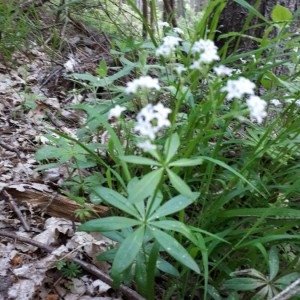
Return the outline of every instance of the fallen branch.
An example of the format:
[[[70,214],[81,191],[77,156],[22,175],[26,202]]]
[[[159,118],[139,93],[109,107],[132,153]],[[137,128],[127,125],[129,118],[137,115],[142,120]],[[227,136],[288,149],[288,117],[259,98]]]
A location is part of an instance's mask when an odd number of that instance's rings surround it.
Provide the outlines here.
[[[11,207],[18,217],[22,224],[25,230],[28,231],[30,230],[30,227],[22,214],[22,213],[16,203],[12,196],[5,190],[3,191],[4,199]]]
[[[21,155],[19,151],[17,151],[19,150],[15,148],[10,146],[5,143],[0,141],[0,146],[5,149],[11,152],[15,152],[19,159],[20,157],[21,159]]]
[[[295,295],[299,295],[300,291],[300,286],[299,288],[300,282],[300,278],[299,278],[291,284],[289,286],[274,297],[270,300],[287,300],[291,298]]]
[[[39,242],[32,239],[17,235],[18,234],[6,231],[0,231],[0,236],[5,237],[11,238],[39,248],[51,254],[56,248]],[[72,261],[77,264],[85,270],[90,273],[97,277],[104,282],[110,286],[114,285],[113,284],[113,280],[106,274],[93,265],[83,261],[77,258],[73,258]],[[124,285],[120,285],[118,290],[131,300],[143,300],[146,298],[144,298],[136,292],[128,287]]]

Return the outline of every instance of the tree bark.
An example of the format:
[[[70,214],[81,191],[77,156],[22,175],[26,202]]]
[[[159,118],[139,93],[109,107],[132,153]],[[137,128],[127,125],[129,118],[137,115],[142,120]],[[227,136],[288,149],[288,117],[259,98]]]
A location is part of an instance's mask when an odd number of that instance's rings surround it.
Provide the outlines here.
[[[228,0],[226,5],[219,19],[218,32],[216,42],[217,46],[220,48],[226,43],[225,39],[218,39],[219,36],[226,33],[235,32],[241,33],[251,36],[259,38],[263,36],[266,26],[262,20],[255,16],[249,18],[249,11],[234,1]],[[289,9],[293,13],[298,9],[298,0],[248,0],[247,2],[263,15],[266,19],[271,20],[271,13],[275,5],[279,4]],[[228,52],[235,50],[245,51],[253,49],[257,46],[257,43],[253,40],[247,38],[239,39],[237,36],[232,42]],[[274,30],[269,37],[274,37],[276,33]],[[248,24],[244,24],[247,22],[248,20]]]
[[[175,8],[175,0],[163,0],[164,7],[163,10],[163,21],[170,23],[173,27],[177,27],[176,15]]]
[[[148,18],[148,5],[147,0],[142,0],[142,12],[144,20],[143,24],[142,35],[144,39],[146,39],[148,34],[147,30]]]

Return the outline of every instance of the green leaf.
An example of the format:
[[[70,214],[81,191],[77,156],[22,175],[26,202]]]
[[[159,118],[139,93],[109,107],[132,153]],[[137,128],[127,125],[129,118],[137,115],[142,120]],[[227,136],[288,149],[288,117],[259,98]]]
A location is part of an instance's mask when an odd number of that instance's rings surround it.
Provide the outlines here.
[[[183,195],[179,195],[174,197],[165,203],[161,206],[150,216],[149,220],[154,220],[160,218],[164,216],[170,215],[183,209],[193,203],[199,195],[199,193],[193,193],[192,192],[191,197],[188,197]]]
[[[147,202],[146,211],[148,216],[152,215],[152,214],[160,205],[163,199],[163,196],[161,192],[159,190],[155,198],[149,198]]]
[[[108,68],[105,60],[101,60],[101,62],[100,62],[98,67],[96,69],[97,74],[101,77],[103,77],[107,76]]]
[[[200,270],[198,266],[194,260],[181,244],[178,241],[168,234],[162,231],[152,227],[150,227],[150,229],[153,235],[156,240],[165,251],[171,256],[183,265],[199,274]]]
[[[206,160],[210,161],[228,170],[234,174],[249,185],[250,186],[256,191],[263,196],[264,196],[257,188],[242,175],[236,171],[231,167],[225,163],[219,160],[211,158],[211,157],[206,156],[202,156],[203,159]]]
[[[211,285],[208,285],[207,288],[208,293],[211,297],[214,300],[221,300],[223,299],[220,295],[217,289]]]
[[[37,150],[37,151],[35,155],[36,160],[38,161],[50,159],[59,159],[61,155],[59,150],[58,152],[58,147],[54,146],[44,146]]]
[[[139,215],[137,211],[134,207],[127,199],[117,192],[111,189],[103,187],[95,187],[94,191],[99,197],[111,205],[139,219]]]
[[[160,257],[158,257],[158,261],[157,262],[156,267],[163,272],[171,275],[175,277],[179,277],[180,275],[179,271],[172,265],[167,261],[163,259]]]
[[[154,194],[155,191],[162,178],[164,170],[161,168],[159,169],[151,172],[146,175],[140,180],[139,180],[135,186],[135,190],[134,194],[130,194],[128,199],[130,203],[137,203],[144,200],[148,197]]]
[[[171,183],[176,190],[180,193],[184,195],[189,197],[193,197],[193,194],[191,190],[187,184],[176,174],[174,172],[167,168],[166,170]]]
[[[167,230],[179,232],[195,244],[197,245],[197,240],[191,231],[186,225],[181,222],[174,220],[163,220],[161,221],[153,221],[149,223],[152,226],[158,227],[162,229]]]
[[[258,279],[250,278],[234,278],[227,280],[224,284],[224,288],[227,289],[241,291],[253,291],[259,287],[266,285],[266,282]]]
[[[139,251],[142,246],[144,238],[145,228],[146,227],[142,226],[137,229],[137,230],[130,234],[128,236],[122,243],[120,247],[117,252],[112,265],[111,274],[112,278],[118,278],[118,275],[127,269],[134,261]]]
[[[281,277],[273,283],[276,285],[281,285],[285,286],[289,285],[293,282],[300,278],[300,273],[298,272],[292,272],[292,273],[285,275]]]
[[[290,234],[292,235],[286,234],[282,234],[278,235],[269,235],[259,238],[255,239],[251,239],[251,240],[240,244],[236,246],[236,249],[244,248],[245,247],[254,246],[258,243],[262,243],[262,244],[266,243],[283,241],[288,240],[294,240],[299,242],[300,240],[300,235],[298,234]]]
[[[270,280],[273,280],[276,276],[278,274],[279,268],[279,261],[278,250],[276,246],[272,246],[269,252],[269,276]]]
[[[256,16],[260,18],[262,20],[267,23],[269,23],[269,22],[259,11],[255,9],[256,8],[247,2],[248,1],[242,0],[233,0],[248,10]]]
[[[244,277],[256,277],[254,278],[259,279],[265,281],[266,279],[266,277],[260,272],[255,269],[251,268],[252,269],[245,269],[237,271],[230,273],[230,276],[233,277],[243,276]]]
[[[183,158],[170,163],[168,166],[171,167],[186,167],[199,165],[203,163],[203,159],[202,158],[198,158],[192,159]]]
[[[88,221],[78,227],[79,232],[80,231],[97,232],[107,232],[122,229],[124,228],[136,226],[141,224],[141,222],[139,221],[124,217],[108,217],[106,218],[102,218]]]
[[[271,216],[280,219],[289,219],[291,220],[296,219],[294,220],[300,219],[300,210],[286,208],[282,208],[270,207],[268,208],[253,208],[235,209],[223,211],[217,214],[217,217],[222,218],[243,217],[250,217],[248,216],[257,217],[261,217],[266,218]]]
[[[159,244],[156,242],[154,242],[150,251],[147,263],[147,276],[144,277],[146,277],[147,287],[147,298],[150,299],[155,299],[154,291],[155,281],[155,277],[157,269],[157,265],[159,254]]]
[[[222,242],[230,244],[229,242],[215,234],[211,233],[207,231],[193,226],[189,226],[189,227],[192,231],[199,232],[199,233],[207,235],[211,237],[216,240],[218,240]]]
[[[276,4],[271,13],[271,17],[274,22],[284,22],[291,21],[293,18],[293,16],[289,9],[281,5],[277,4]]]
[[[180,145],[180,142],[179,137],[177,133],[174,133],[173,135],[166,140],[164,147],[165,160],[167,164],[172,158],[173,158],[177,151]]]
[[[152,159],[147,158],[138,156],[130,155],[126,156],[119,156],[119,159],[126,162],[135,164],[155,166],[161,166],[161,163],[158,162]]]

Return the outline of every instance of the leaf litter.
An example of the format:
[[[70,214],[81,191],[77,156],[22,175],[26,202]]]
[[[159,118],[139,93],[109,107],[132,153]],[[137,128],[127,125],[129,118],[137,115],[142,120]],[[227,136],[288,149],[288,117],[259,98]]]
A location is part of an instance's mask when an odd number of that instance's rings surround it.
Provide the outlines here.
[[[83,96],[67,96],[73,85],[63,76],[72,66],[72,69],[79,67],[75,62],[81,62],[78,72],[94,70],[99,62],[107,52],[103,46],[103,38],[99,35],[97,39],[86,36],[91,42],[77,44],[78,36],[81,34],[75,26],[69,25],[68,35],[63,38],[68,40],[73,54],[72,58],[66,55],[55,63],[46,50],[32,41],[26,50],[14,52],[11,67],[5,62],[0,62],[0,229],[0,300],[10,299],[83,300],[100,300],[123,299],[123,294],[112,289],[110,285],[95,276],[98,271],[108,275],[110,264],[97,261],[96,256],[112,245],[112,241],[99,234],[91,234],[73,231],[77,224],[72,215],[61,215],[50,210],[41,211],[41,205],[33,205],[35,199],[45,199],[50,202],[50,195],[56,194],[61,180],[64,180],[66,171],[61,167],[41,172],[36,171],[37,164],[34,155],[42,141],[42,137],[51,130],[59,130],[73,136],[78,128],[84,121],[84,116],[67,109],[68,105],[85,101]],[[81,262],[83,266],[90,264],[95,268],[91,273],[86,271],[76,278],[67,278],[60,273],[56,266],[59,261],[68,261],[73,260]],[[23,222],[17,215],[17,211],[22,216]],[[98,55],[101,47],[103,54]],[[25,224],[31,229],[27,231]],[[63,116],[57,119],[57,115]]]

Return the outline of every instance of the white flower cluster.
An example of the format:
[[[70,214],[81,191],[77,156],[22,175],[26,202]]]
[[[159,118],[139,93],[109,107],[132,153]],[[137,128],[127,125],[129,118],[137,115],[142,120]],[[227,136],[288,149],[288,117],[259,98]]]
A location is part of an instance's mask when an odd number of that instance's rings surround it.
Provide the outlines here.
[[[228,76],[232,75],[232,73],[234,70],[223,65],[218,65],[220,66],[215,66],[213,69],[217,76]]]
[[[125,91],[127,94],[131,94],[131,93],[135,94],[139,88],[144,89],[152,89],[160,90],[159,82],[157,78],[153,78],[149,76],[141,76],[141,77],[132,81],[127,83],[127,88],[126,86]]]
[[[255,84],[246,78],[242,77],[237,78],[239,79],[233,80],[228,80],[226,86],[221,89],[222,92],[227,92],[227,96],[225,97],[229,100],[231,100],[234,98],[242,98],[242,96],[247,94],[252,95],[254,94]]]
[[[266,111],[265,110],[267,106],[267,103],[259,97],[254,95],[251,95],[246,101],[247,104],[249,109],[251,118],[257,119],[256,120],[258,124],[260,124],[264,121],[263,120],[267,115]]]
[[[229,101],[235,98],[241,99],[244,95],[248,96],[246,103],[249,109],[251,119],[256,119],[257,123],[261,124],[263,120],[267,115],[266,111],[267,103],[259,97],[254,94],[255,84],[246,78],[242,77],[237,78],[239,79],[233,80],[228,80],[226,86],[221,89],[222,92],[228,92],[226,97]]]
[[[163,38],[163,44],[157,48],[156,53],[157,56],[161,56],[166,57],[170,56],[173,51],[175,50],[176,46],[178,46],[182,40],[181,38],[173,36],[167,36]]]
[[[144,149],[144,151],[153,150],[157,147],[150,142],[155,139],[158,132],[165,127],[169,127],[171,125],[168,119],[168,115],[171,113],[171,109],[165,107],[160,103],[155,105],[149,104],[140,111],[137,116],[137,121],[135,125],[134,130],[140,134],[145,140],[142,142],[137,144],[137,146]]]
[[[192,69],[199,69],[203,63],[206,64],[212,63],[214,61],[218,61],[220,58],[217,53],[218,48],[217,47],[214,43],[213,41],[200,39],[199,41],[195,42],[191,49],[192,53],[195,54],[199,54],[199,58],[195,61],[193,63],[191,66]]]
[[[119,105],[116,105],[115,107],[110,110],[108,115],[108,119],[117,118],[119,118],[121,116],[122,112],[126,110],[126,108]]]
[[[158,28],[161,28],[159,29],[164,28],[169,28],[170,26],[171,25],[167,22],[162,22],[160,21],[156,24],[158,24]]]

